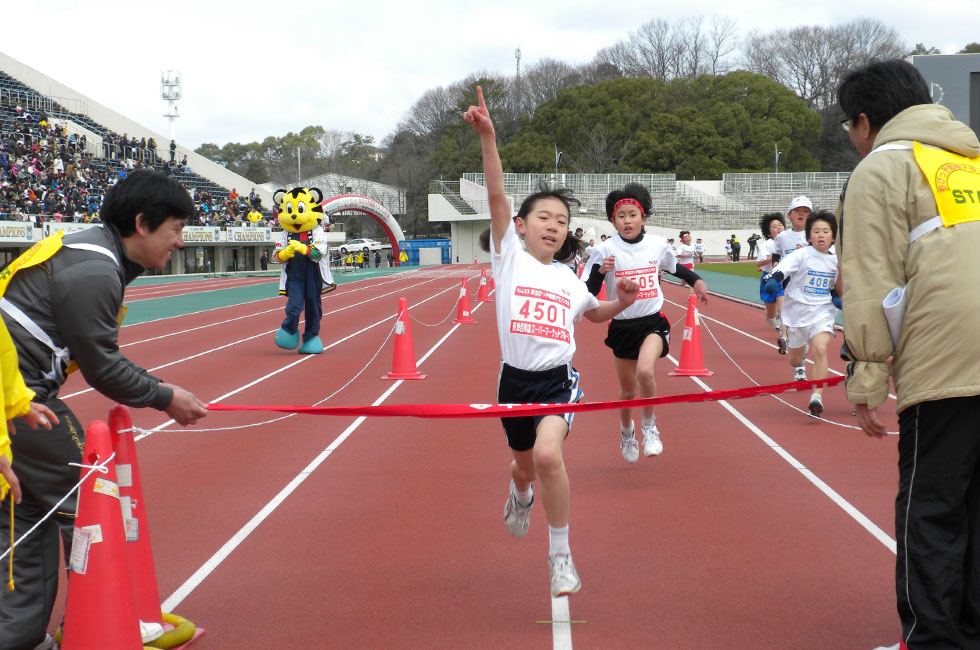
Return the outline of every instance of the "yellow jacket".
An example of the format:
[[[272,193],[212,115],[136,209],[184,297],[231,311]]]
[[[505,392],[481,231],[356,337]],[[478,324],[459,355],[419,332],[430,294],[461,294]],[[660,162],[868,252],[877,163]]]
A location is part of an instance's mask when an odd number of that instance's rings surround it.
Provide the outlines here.
[[[3,401],[5,417],[0,435],[0,452],[12,461],[10,442],[6,421],[26,414],[30,408],[30,403],[35,394],[25,384],[19,371],[17,353],[6,327],[0,319],[0,381],[2,385]],[[5,497],[9,488],[7,483],[0,475],[0,499]]]

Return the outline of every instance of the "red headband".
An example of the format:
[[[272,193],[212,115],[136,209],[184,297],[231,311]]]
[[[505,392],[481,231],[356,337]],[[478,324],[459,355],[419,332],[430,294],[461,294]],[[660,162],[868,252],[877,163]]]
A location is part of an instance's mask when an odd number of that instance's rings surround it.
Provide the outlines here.
[[[636,199],[630,198],[623,198],[615,203],[612,212],[614,216],[620,206],[625,205],[632,205],[636,206],[645,217],[646,213],[643,207]]]

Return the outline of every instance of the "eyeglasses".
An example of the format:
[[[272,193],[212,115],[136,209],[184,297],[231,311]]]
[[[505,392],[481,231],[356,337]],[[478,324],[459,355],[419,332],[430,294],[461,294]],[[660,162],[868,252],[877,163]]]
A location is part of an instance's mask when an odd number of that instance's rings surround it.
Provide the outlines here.
[[[841,121],[841,127],[844,132],[849,132],[851,124],[851,118],[846,118]]]

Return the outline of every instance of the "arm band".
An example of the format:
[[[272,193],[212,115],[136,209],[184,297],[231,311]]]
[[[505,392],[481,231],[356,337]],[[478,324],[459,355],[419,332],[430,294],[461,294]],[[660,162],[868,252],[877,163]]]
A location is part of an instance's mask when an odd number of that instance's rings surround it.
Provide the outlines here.
[[[690,285],[693,286],[697,281],[702,279],[697,273],[679,264],[675,267],[675,271],[671,274],[686,282]]]
[[[771,256],[771,263],[772,265],[776,265],[782,257],[779,253],[773,252]]]
[[[600,272],[601,265],[597,264],[593,264],[586,282],[587,287],[590,293],[595,296],[600,292],[604,279],[604,274]]]
[[[770,275],[770,278],[775,280],[781,284],[782,284],[785,276],[784,275],[782,271],[776,271]]]

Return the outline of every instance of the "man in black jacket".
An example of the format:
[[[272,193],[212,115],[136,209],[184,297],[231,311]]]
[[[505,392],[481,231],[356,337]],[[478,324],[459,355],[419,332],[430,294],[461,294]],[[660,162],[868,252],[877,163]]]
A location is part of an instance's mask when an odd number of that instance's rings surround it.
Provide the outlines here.
[[[15,272],[0,302],[0,309],[18,352],[20,370],[27,386],[36,392],[35,401],[48,405],[60,421],[51,431],[36,431],[16,421],[17,433],[12,437],[13,466],[24,489],[23,503],[15,510],[15,537],[19,539],[79,482],[80,470],[66,463],[81,462],[84,443],[84,427],[57,395],[74,360],[89,385],[108,398],[132,407],[150,407],[163,411],[182,425],[190,425],[206,415],[206,405],[186,390],[161,381],[127,359],[118,348],[118,319],[127,285],[147,268],[163,269],[174,249],[183,247],[182,230],[195,206],[186,191],[176,182],[158,172],[140,170],[115,185],[107,195],[100,212],[105,225],[65,236],[63,246],[44,262]],[[0,593],[0,649],[31,649],[43,642],[57,592],[59,568],[59,531],[67,559],[70,555],[74,518],[74,495],[58,508],[59,515],[46,521],[17,547],[14,568],[16,591]],[[9,527],[9,510],[0,507],[0,530]],[[0,553],[10,545],[5,539],[0,545]]]

